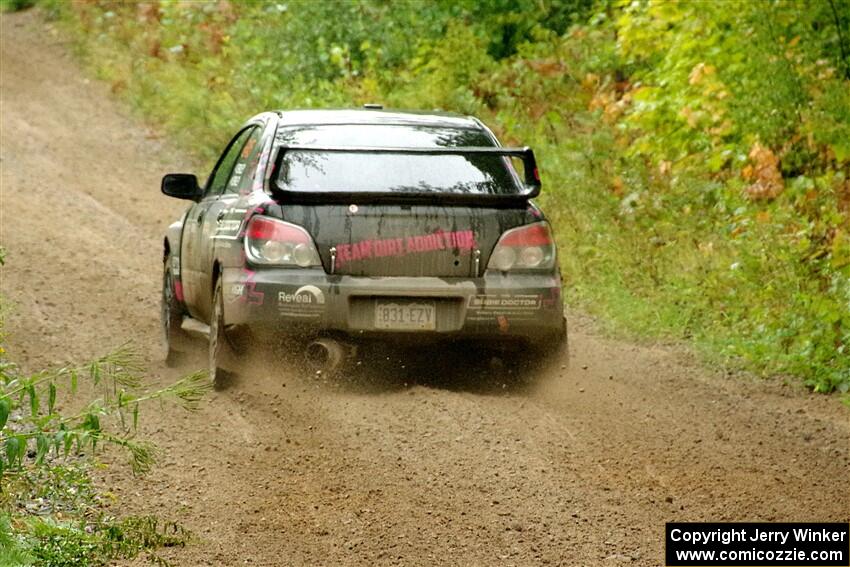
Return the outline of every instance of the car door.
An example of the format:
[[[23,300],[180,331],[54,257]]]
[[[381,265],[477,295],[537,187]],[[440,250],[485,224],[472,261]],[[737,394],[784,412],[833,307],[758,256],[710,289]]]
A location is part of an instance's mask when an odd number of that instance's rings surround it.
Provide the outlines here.
[[[213,241],[209,234],[218,221],[217,217],[226,204],[221,200],[243,147],[256,126],[249,126],[238,133],[228,145],[210,176],[202,199],[190,208],[185,220],[181,248],[183,289],[185,303],[193,317],[205,320],[209,310],[211,280],[209,276],[209,264],[212,253]]]
[[[244,215],[244,207],[239,214],[237,204],[250,187],[257,167],[262,129],[259,125],[244,131],[248,134],[243,143],[236,145],[241,148],[237,154],[229,175],[218,198],[211,203],[203,219],[200,230],[200,238],[202,245],[199,249],[201,280],[205,285],[199,286],[198,311],[205,319],[209,317],[212,303],[213,283],[212,269],[217,258],[221,259],[220,252],[217,247],[234,245],[234,221],[237,226]]]

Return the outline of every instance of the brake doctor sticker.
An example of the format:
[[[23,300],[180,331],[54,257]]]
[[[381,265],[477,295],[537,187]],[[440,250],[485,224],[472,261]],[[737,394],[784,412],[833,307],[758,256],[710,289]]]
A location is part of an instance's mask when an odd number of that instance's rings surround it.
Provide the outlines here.
[[[477,295],[470,297],[469,303],[469,307],[475,309],[491,309],[501,312],[515,310],[538,310],[542,304],[542,299],[540,295]]]
[[[317,318],[321,316],[325,309],[325,296],[321,289],[313,285],[306,285],[298,288],[293,291],[284,290],[278,291],[278,310],[281,316],[297,318]]]
[[[492,319],[496,316],[508,316],[512,319],[528,319],[536,317],[543,304],[542,296],[538,294],[527,294],[525,295],[479,295],[471,296],[468,303],[470,320],[477,320]]]

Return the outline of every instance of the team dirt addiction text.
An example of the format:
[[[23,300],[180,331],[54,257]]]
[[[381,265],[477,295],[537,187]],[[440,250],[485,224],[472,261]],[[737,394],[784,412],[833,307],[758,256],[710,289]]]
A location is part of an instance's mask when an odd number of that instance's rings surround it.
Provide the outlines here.
[[[462,252],[468,252],[478,247],[472,230],[462,230],[449,232],[439,231],[432,234],[409,236],[405,238],[369,239],[347,244],[342,243],[335,246],[338,255],[336,261],[338,268],[352,261],[374,258],[389,257],[396,257],[412,254],[436,251],[457,249]]]

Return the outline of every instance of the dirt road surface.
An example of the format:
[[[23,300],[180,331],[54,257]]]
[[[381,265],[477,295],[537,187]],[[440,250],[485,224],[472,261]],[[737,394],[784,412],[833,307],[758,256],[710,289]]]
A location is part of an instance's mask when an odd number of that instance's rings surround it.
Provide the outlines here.
[[[183,523],[198,536],[194,545],[165,553],[180,565],[570,565],[662,565],[664,521],[847,521],[850,514],[850,425],[847,411],[833,398],[815,396],[777,380],[763,381],[706,369],[671,348],[639,346],[602,337],[578,314],[571,319],[572,367],[538,389],[506,388],[486,370],[457,372],[451,363],[433,369],[428,363],[388,366],[377,379],[326,386],[299,379],[271,362],[255,369],[231,390],[215,394],[198,414],[150,407],[143,415],[144,429],[165,451],[160,467],[138,480],[120,466],[111,467],[102,480],[117,497],[116,513],[156,513]],[[183,205],[160,195],[158,183],[163,172],[188,170],[192,162],[135,119],[98,82],[88,80],[50,27],[33,11],[2,16],[1,95],[2,243],[8,250],[7,266],[2,269],[2,292],[14,305],[8,318],[11,354],[31,368],[91,357],[132,338],[149,359],[152,376],[162,380],[176,377],[157,360],[161,236]]]

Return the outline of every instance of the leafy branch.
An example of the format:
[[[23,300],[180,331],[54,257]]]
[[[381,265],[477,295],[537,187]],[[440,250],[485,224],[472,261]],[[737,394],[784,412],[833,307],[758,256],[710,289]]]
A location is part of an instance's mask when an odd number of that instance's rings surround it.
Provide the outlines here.
[[[48,458],[67,458],[72,452],[79,454],[87,450],[95,451],[99,444],[115,446],[127,452],[133,472],[137,474],[147,472],[155,462],[156,449],[151,443],[135,441],[134,437],[138,427],[140,406],[153,401],[171,401],[190,411],[196,411],[210,385],[206,372],[194,372],[167,386],[155,389],[146,388],[143,379],[144,366],[140,357],[129,344],[124,344],[112,352],[80,366],[69,366],[27,375],[20,373],[16,365],[9,363],[0,364],[0,477],[0,483],[6,472],[12,474],[25,466],[25,458],[30,457],[33,465],[39,466]],[[62,412],[57,402],[60,391],[72,396],[78,392],[81,377],[99,395],[87,403],[81,410],[69,413]]]

